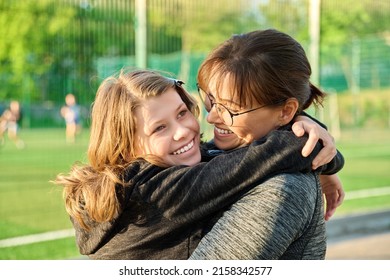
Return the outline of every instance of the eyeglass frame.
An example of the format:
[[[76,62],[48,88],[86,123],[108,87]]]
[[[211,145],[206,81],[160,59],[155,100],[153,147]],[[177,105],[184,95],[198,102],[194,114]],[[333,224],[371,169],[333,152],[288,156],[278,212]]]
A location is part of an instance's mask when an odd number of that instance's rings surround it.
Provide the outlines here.
[[[268,106],[280,105],[282,103],[286,101],[287,100],[281,100],[281,101],[274,104],[268,104],[262,105],[256,108],[253,108],[243,112],[236,113],[232,113],[226,106],[222,104],[217,102],[213,102],[210,97],[210,94],[205,91],[200,87],[198,83],[196,84],[198,92],[198,93],[205,107],[206,111],[210,112],[212,109],[214,105],[222,106],[229,114],[230,115],[231,123],[232,124],[228,125],[225,121],[223,117],[219,112],[217,109],[216,111],[219,116],[224,122],[228,126],[232,126],[234,122],[234,117],[254,111]],[[211,106],[210,110],[207,110],[205,101],[200,91],[203,91],[209,100],[211,104]]]

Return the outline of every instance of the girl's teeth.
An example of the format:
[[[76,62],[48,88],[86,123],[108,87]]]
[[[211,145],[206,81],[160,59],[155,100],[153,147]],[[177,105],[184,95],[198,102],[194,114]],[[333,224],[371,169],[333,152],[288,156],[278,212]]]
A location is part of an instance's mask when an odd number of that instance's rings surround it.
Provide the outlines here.
[[[173,153],[174,155],[178,155],[183,153],[189,150],[193,147],[194,143],[194,141],[191,141],[189,144],[178,150]]]

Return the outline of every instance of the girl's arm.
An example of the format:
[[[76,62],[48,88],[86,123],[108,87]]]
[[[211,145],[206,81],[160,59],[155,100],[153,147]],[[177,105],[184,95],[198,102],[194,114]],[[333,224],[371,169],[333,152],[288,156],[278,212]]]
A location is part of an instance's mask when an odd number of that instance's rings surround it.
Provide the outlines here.
[[[336,149],[334,139],[329,133],[325,125],[309,115],[303,112],[303,114],[296,117],[292,126],[292,129],[295,135],[299,137],[306,133],[310,136],[302,151],[302,155],[305,156],[309,155],[318,141],[321,141],[323,148],[315,158],[313,161],[313,169],[317,169],[318,167],[328,163],[336,156],[336,165],[330,170],[322,172],[328,175],[336,173],[341,170],[344,164],[344,159],[341,153]]]
[[[201,220],[213,213],[235,202],[242,193],[278,173],[297,172],[311,172],[311,162],[320,149],[320,145],[307,157],[301,156],[301,150],[307,139],[306,137],[297,137],[289,130],[276,130],[265,137],[253,143],[248,147],[235,150],[229,153],[223,154],[206,163],[201,163],[192,167],[178,166],[164,169],[145,163],[142,168],[134,166],[128,173],[129,180],[135,182],[137,190],[142,198],[156,207],[168,218],[183,222]]]

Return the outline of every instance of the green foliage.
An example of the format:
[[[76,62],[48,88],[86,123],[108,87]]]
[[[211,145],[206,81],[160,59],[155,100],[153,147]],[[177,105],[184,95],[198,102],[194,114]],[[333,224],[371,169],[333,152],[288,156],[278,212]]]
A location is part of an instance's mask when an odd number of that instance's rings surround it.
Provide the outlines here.
[[[388,69],[387,62],[389,50],[385,48],[380,49],[369,47],[365,49],[365,39],[375,36],[378,42],[375,44],[381,44],[381,40],[386,42],[387,47],[389,46],[390,2],[386,1],[373,1],[367,0],[359,1],[349,0],[343,1],[333,0],[321,1],[320,22],[320,50],[321,86],[338,90],[344,90],[348,88],[356,88],[360,86],[359,74],[360,68],[366,67],[366,73],[361,70],[361,78],[370,77],[374,74],[368,72],[377,71],[380,77],[381,69]],[[260,22],[262,26],[276,28],[291,35],[307,48],[310,41],[308,34],[309,25],[308,18],[308,8],[310,0],[302,0],[286,1],[282,0],[271,0],[267,1],[259,1]],[[381,62],[374,59],[363,59],[368,52],[378,55]],[[384,78],[377,78],[379,84],[387,83],[388,72],[384,70]],[[369,84],[366,88],[373,86]]]
[[[135,1],[121,0],[82,1],[66,0],[2,0],[0,4],[0,55],[0,83],[0,100],[18,99],[25,105],[36,102],[48,101],[62,105],[64,96],[69,92],[73,92],[78,98],[79,104],[90,105],[98,83],[97,75],[108,73],[104,65],[109,69],[135,65]],[[255,29],[276,28],[290,34],[306,47],[310,41],[308,35],[308,0],[287,1],[283,0],[253,1],[236,0],[232,1],[218,0],[213,1],[205,0],[194,1],[182,0],[149,0],[147,4],[147,35],[149,62],[148,67],[158,66],[162,70],[168,70],[164,59],[156,61],[157,56],[177,54],[180,59],[175,66],[175,73],[183,79],[192,83],[201,59],[213,48],[234,34],[250,31]],[[344,1],[328,0],[321,3],[321,55],[322,73],[329,83],[325,82],[326,87],[331,87],[336,83],[325,75],[339,78],[343,88],[355,86],[359,83],[353,79],[355,75],[352,52],[358,51],[358,45],[352,46],[353,42],[359,42],[370,34],[374,34],[382,40],[381,45],[388,45],[388,29],[390,17],[390,5],[388,1]],[[373,72],[370,85],[375,83],[375,75],[380,76],[381,69],[388,69],[387,56],[383,60],[367,67]],[[389,75],[384,74],[377,84],[383,86],[382,81]],[[362,63],[367,63],[362,57]]]
[[[336,0],[328,0],[326,1],[322,1],[321,26],[321,37],[324,38],[323,44],[325,45],[334,43],[339,44],[348,39],[355,37],[362,37],[369,34],[380,33],[388,30],[389,16],[390,15],[389,4],[384,1],[377,1],[363,0],[359,1],[349,0],[345,0],[341,2]]]
[[[115,12],[107,13],[107,7],[100,5],[91,7],[67,0],[15,0],[0,3],[0,23],[7,27],[0,29],[0,62],[3,66],[0,70],[0,79],[5,85],[0,90],[0,98],[5,99],[19,99],[25,102],[50,100],[58,102],[63,100],[66,93],[74,90],[81,103],[88,103],[93,98],[84,93],[90,93],[91,77],[96,76],[95,61],[95,56],[134,54],[133,20],[128,10],[123,10],[121,6],[113,6],[109,9]],[[125,5],[126,0],[121,4]]]
[[[208,1],[204,0],[196,1],[179,0],[171,1],[171,6],[167,2],[151,1],[148,12],[150,22],[148,24],[151,30],[161,30],[166,33],[157,38],[161,39],[165,36],[181,39],[180,50],[186,53],[191,52],[208,52],[218,44],[229,38],[232,34],[241,33],[248,30],[253,23],[253,20],[249,14],[245,14],[247,10],[247,1],[226,1],[222,0]],[[157,48],[158,41],[153,44],[152,48]],[[174,49],[171,51],[176,51],[180,49]],[[158,49],[154,50],[160,53]]]
[[[342,70],[346,83],[349,88],[357,87],[359,83],[356,79],[356,73],[360,57],[360,51],[364,52],[366,50],[360,48],[360,42],[366,38],[375,34],[378,38],[386,39],[390,21],[390,3],[386,1],[373,1],[367,0],[357,1],[349,0],[343,1],[329,0],[327,1],[322,1],[321,12],[321,63],[324,68],[333,65]],[[389,53],[384,51],[378,55]],[[363,66],[367,61],[361,61]],[[373,50],[369,49],[366,51],[370,52]]]
[[[378,91],[363,91],[358,94],[350,93],[351,92],[340,94],[338,96],[338,105],[340,113],[340,125],[344,128],[359,127],[372,128],[374,127],[379,128],[388,129],[390,125],[390,90]]]
[[[284,32],[292,36],[302,44],[307,44],[308,40],[308,0],[285,1],[277,0],[270,0],[268,1],[260,1],[259,7],[259,12],[262,17],[262,28],[274,28]]]
[[[57,1],[53,0],[26,0],[22,1],[2,1],[0,8],[0,23],[3,27],[0,31],[0,61],[2,65],[0,73],[10,75],[9,84],[0,91],[0,96],[4,97],[21,98],[23,93],[19,85],[24,83],[25,77],[29,77],[33,75],[41,75],[47,72],[54,62],[58,57],[48,49],[52,42],[56,40],[57,34],[61,32],[68,26],[74,15],[73,10],[68,7],[64,7],[58,8]]]

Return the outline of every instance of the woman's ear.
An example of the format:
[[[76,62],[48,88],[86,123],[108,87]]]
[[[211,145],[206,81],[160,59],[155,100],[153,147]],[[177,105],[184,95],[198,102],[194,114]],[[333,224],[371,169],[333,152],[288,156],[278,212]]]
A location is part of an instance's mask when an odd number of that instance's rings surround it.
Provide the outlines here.
[[[294,117],[298,109],[299,105],[298,100],[295,98],[288,98],[282,108],[280,115],[280,119],[279,120],[282,125],[288,124]]]

